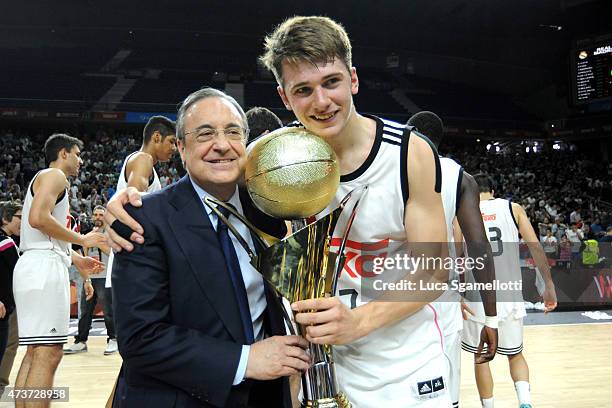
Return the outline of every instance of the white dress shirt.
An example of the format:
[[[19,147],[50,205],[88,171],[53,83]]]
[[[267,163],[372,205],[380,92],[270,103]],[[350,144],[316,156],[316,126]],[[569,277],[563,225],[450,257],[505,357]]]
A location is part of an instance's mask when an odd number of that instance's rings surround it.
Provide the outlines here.
[[[251,317],[253,324],[254,341],[262,340],[264,336],[263,323],[264,314],[267,304],[264,291],[263,277],[250,263],[250,258],[247,252],[242,246],[236,237],[229,231],[230,236],[238,258],[244,283],[246,289]],[[237,385],[244,380],[250,347],[249,345],[243,345],[240,360],[234,380],[233,385]],[[254,247],[249,229],[237,218],[231,215],[227,218],[246,241],[253,251]],[[227,202],[235,207],[238,213],[243,214],[242,206],[239,197],[238,186],[232,196]],[[207,197],[215,198],[198,185],[190,178],[192,184],[196,192],[202,201]],[[211,208],[204,204],[206,213],[215,229],[217,230],[218,218]]]

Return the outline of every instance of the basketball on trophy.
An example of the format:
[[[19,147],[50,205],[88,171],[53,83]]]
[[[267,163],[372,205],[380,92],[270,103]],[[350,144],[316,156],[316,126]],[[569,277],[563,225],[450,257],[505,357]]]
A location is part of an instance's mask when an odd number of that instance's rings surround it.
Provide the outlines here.
[[[256,206],[264,212],[275,217],[289,220],[309,217],[322,211],[333,199],[339,186],[340,174],[336,156],[331,146],[321,138],[302,128],[283,128],[268,134],[257,140],[248,155],[245,171],[245,178],[247,189]]]

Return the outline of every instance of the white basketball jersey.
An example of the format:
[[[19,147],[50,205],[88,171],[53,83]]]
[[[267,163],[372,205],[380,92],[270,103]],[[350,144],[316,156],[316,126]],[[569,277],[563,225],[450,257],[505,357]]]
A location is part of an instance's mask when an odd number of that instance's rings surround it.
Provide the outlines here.
[[[64,257],[68,265],[70,264],[71,254],[71,243],[55,239],[32,227],[29,222],[29,214],[34,196],[33,191],[33,185],[40,172],[34,176],[27,189],[22,214],[22,219],[20,231],[20,250],[25,253],[30,250],[50,250],[59,254]],[[65,189],[50,214],[62,225],[70,229],[68,189]]]
[[[440,157],[440,161],[442,176],[442,185],[441,196],[444,210],[447,229],[449,253],[449,257],[456,258],[456,253],[453,232],[453,221],[455,217],[461,190],[461,185],[463,174],[463,169],[460,165],[450,158]],[[460,298],[459,292],[449,289],[433,304],[439,315],[445,335],[449,335],[455,332],[462,330],[463,324],[460,307]],[[452,270],[448,279],[459,279]]]
[[[346,392],[355,407],[372,407],[384,404],[389,407],[414,407],[414,394],[417,399],[429,397],[419,393],[419,385],[432,380],[439,385],[442,377],[447,381],[448,366],[443,354],[443,339],[435,309],[429,304],[413,315],[375,331],[353,343],[334,347],[335,366],[340,389]],[[354,172],[342,176],[336,196],[328,208],[319,217],[328,213],[351,191],[365,185],[370,186],[362,198],[350,233],[345,252],[347,259],[339,278],[337,296],[348,307],[356,307],[372,301],[361,291],[362,277],[369,273],[364,266],[372,260],[372,254],[378,254],[386,248],[406,240],[404,213],[407,196],[406,164],[407,140],[403,136],[405,125],[371,116],[378,123],[374,144],[366,161]],[[353,205],[350,200],[337,224],[332,242],[332,250],[337,250]],[[443,400],[435,398],[429,402],[439,405]]]
[[[137,151],[127,156],[124,161],[119,175],[117,186],[117,191],[127,188],[128,177],[126,173],[126,169],[129,159],[135,154],[139,152]],[[155,169],[153,167],[153,179],[150,183],[146,191],[146,193],[157,191],[161,189],[161,183]]]
[[[127,178],[126,170],[127,164],[129,160],[134,154],[139,153],[136,151],[127,156],[124,161],[118,178],[117,191],[127,188],[128,176]],[[156,191],[161,190],[161,183],[157,173],[153,167],[153,179],[150,183],[145,193],[150,193]],[[112,285],[111,281],[112,267],[114,259],[114,253],[111,249],[110,257],[109,255],[105,283],[105,287],[110,288]]]
[[[521,279],[521,274],[519,250],[519,235],[518,228],[512,212],[512,203],[504,199],[496,198],[488,200],[480,201],[480,208],[486,233],[491,244],[495,268],[495,279],[500,282],[515,282]],[[509,290],[497,292],[497,316],[501,319],[510,318],[520,318],[526,315],[524,305],[521,299],[510,300]],[[476,314],[473,320],[484,322],[484,310],[480,302],[470,302],[470,306]]]

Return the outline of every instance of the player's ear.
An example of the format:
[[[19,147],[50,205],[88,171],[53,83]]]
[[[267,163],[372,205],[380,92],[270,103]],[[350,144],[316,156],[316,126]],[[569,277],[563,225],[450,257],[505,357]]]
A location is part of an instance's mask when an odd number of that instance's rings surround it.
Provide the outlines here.
[[[350,70],[351,88],[351,92],[354,96],[358,93],[359,85],[359,81],[355,67],[352,67]]]
[[[185,144],[183,139],[177,139],[177,148],[179,152],[181,159],[182,162],[185,163],[185,159],[184,155],[185,151]]]
[[[154,143],[158,144],[162,142],[162,137],[159,131],[155,131],[152,136]]]
[[[291,111],[292,109],[290,105],[287,97],[282,86],[280,85],[277,86],[277,91],[284,105],[286,106],[287,110]]]

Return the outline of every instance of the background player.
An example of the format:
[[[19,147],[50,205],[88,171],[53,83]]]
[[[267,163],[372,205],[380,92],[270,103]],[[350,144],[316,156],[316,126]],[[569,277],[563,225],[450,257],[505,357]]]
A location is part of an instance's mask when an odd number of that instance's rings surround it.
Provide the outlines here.
[[[499,281],[511,282],[522,279],[519,261],[519,233],[527,244],[533,258],[545,281],[545,289],[543,295],[546,313],[555,309],[557,305],[555,289],[547,259],[523,206],[504,199],[494,197],[494,182],[488,175],[478,174],[474,176],[480,191],[480,207],[485,227],[493,248],[496,276]],[[497,311],[499,318],[499,341],[497,353],[508,356],[511,376],[514,382],[520,408],[531,408],[531,403],[528,366],[522,353],[523,345],[523,318],[526,314],[521,295],[511,300],[512,295],[497,293]],[[483,313],[476,302],[473,306],[475,314],[464,322],[464,329],[462,345],[463,349],[473,353],[477,351],[479,336],[482,326]],[[494,407],[493,390],[493,380],[488,363],[475,364],[475,373],[479,394],[484,408]]]
[[[247,146],[255,139],[270,132],[283,127],[283,123],[278,116],[268,109],[264,107],[253,107],[246,112],[246,115],[249,128],[249,134],[247,142]]]
[[[455,249],[455,242],[463,246],[462,230],[464,235],[470,257],[474,258],[481,257],[488,260],[485,264],[485,268],[475,275],[479,282],[492,282],[495,277],[493,259],[480,212],[478,187],[472,176],[465,172],[461,166],[450,158],[440,157],[442,176],[442,199],[446,221],[449,244],[449,253],[452,258],[461,255]],[[449,387],[454,408],[459,406],[461,356],[461,332],[464,328],[460,305],[461,297],[457,291],[450,289],[433,304],[438,312],[444,333],[444,347],[450,363]],[[487,344],[487,351],[475,356],[478,363],[491,361],[494,357],[497,345],[497,321],[495,295],[494,291],[483,292],[483,305],[487,318],[481,333],[479,348]],[[408,122],[408,126],[413,126],[420,132],[428,137],[437,149],[444,136],[443,121],[433,112],[423,111],[412,116]],[[450,280],[456,280],[460,277],[452,270]],[[452,228],[458,222],[461,227]]]
[[[67,176],[76,176],[82,163],[81,155],[82,141],[64,134],[54,134],[46,140],[44,149],[49,168],[38,172],[31,181],[27,191],[23,207],[20,237],[20,248],[23,253],[16,265],[14,273],[14,293],[18,319],[20,344],[28,347],[16,380],[16,388],[48,388],[52,386],[55,372],[62,357],[62,344],[66,343],[69,324],[70,287],[67,267],[73,262],[85,281],[84,288],[89,299],[93,294],[93,289],[88,280],[89,271],[97,272],[105,266],[99,261],[89,257],[83,257],[71,249],[71,243],[86,247],[96,246],[104,242],[104,236],[96,231],[83,236],[66,228],[69,214],[68,192],[69,184]],[[16,407],[42,406],[30,401],[17,401]],[[41,405],[48,406],[49,400]]]
[[[117,191],[129,187],[133,187],[142,193],[150,193],[161,189],[161,184],[157,173],[154,167],[156,163],[169,161],[177,150],[176,143],[176,127],[175,122],[163,116],[152,116],[143,129],[143,144],[140,150],[132,153],[126,157],[123,164],[118,178]],[[108,260],[109,264],[107,269],[105,285],[106,289],[112,286],[111,278],[114,256],[112,250]]]

